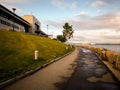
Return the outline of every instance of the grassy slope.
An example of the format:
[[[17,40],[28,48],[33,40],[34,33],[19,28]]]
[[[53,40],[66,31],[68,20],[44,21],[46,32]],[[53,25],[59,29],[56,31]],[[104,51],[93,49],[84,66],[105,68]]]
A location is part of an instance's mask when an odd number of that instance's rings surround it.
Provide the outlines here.
[[[70,47],[66,51],[66,45],[56,41],[52,40],[48,38],[37,36],[24,34],[24,33],[8,31],[4,30],[0,30],[0,82],[16,76],[29,70],[34,69],[39,66],[54,59],[55,58],[63,55],[68,52],[72,50]],[[36,62],[34,59],[34,51],[37,50],[39,51],[39,58]]]

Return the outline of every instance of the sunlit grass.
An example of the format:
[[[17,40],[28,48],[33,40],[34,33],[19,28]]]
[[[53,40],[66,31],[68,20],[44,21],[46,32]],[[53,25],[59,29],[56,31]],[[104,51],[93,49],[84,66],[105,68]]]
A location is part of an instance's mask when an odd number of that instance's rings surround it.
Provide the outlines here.
[[[10,78],[15,77],[15,76],[30,70],[35,69],[35,68],[44,64],[52,60],[69,52],[73,50],[72,48],[64,44],[48,38],[37,36],[26,34],[18,32],[8,31],[4,30],[0,30],[0,82],[1,82]],[[34,60],[34,51],[37,50],[39,51],[39,56],[37,61]],[[65,48],[68,47],[68,49]]]

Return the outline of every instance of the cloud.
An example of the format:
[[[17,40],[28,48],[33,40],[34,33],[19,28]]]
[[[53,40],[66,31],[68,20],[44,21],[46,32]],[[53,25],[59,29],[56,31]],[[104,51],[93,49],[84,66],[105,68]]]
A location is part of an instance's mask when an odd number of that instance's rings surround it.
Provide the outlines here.
[[[110,30],[100,30],[102,31],[98,30],[97,31],[93,30],[89,30],[91,31],[85,30],[83,31],[75,31],[74,33],[74,37],[67,42],[81,43],[85,42],[94,43],[120,43],[120,32],[118,32]]]
[[[76,2],[72,2],[71,7],[73,9],[75,9],[79,7],[79,6],[78,2],[74,1]]]
[[[61,29],[63,26],[63,22],[60,22],[51,20],[47,20],[43,22],[46,23],[46,24],[58,29]]]
[[[119,4],[120,2],[120,0],[90,0],[92,1],[91,6],[91,7],[96,8],[104,8],[105,7],[112,8],[112,11],[114,8],[114,10],[119,8],[118,2]]]
[[[80,25],[79,29],[86,30],[86,29],[90,30],[103,29],[119,29],[120,28],[119,24],[120,26],[120,12],[116,13],[110,13],[103,15],[93,17],[85,16],[80,16],[82,15],[76,16],[77,19],[75,20],[79,21],[76,23],[80,23]],[[74,20],[73,22],[75,22]]]
[[[67,7],[67,5],[65,1],[66,0],[52,0],[52,4],[59,8],[63,8]]]
[[[103,7],[107,5],[107,3],[101,0],[93,2],[91,6],[94,7]]]
[[[104,13],[102,11],[98,9],[96,12],[100,14]]]
[[[91,17],[87,15],[83,15],[79,13],[80,14],[75,14],[77,15],[66,20],[57,21],[53,21],[49,20],[45,22],[48,23],[52,26],[58,30],[58,27],[62,32],[63,28],[62,26],[63,26],[65,22],[69,22],[71,26],[72,24],[73,26],[73,28],[75,32],[74,35],[75,38],[71,39],[71,41],[76,42],[82,42],[87,41],[95,43],[120,43],[120,12],[116,12],[118,13],[109,13],[102,15]]]
[[[100,0],[109,4],[113,3],[117,3],[120,2],[120,0]]]
[[[76,16],[80,16],[83,15],[83,16],[88,14],[89,13],[85,11],[81,11],[78,15],[77,13]]]
[[[92,17],[86,15],[82,15],[86,13],[84,11],[84,13],[82,12],[73,17],[66,20],[57,21],[53,21],[49,20],[45,22],[47,22],[52,25],[52,26],[57,28],[61,26],[66,22],[69,22],[72,26],[73,24],[74,29],[77,30],[96,30],[107,29],[111,29],[119,31],[120,29],[120,12],[116,13],[110,13],[98,16]]]
[[[7,3],[24,3],[30,1],[28,0],[0,0],[0,3],[4,3],[2,4]]]
[[[52,0],[51,3],[55,6],[62,9],[70,8],[71,9],[75,9],[79,7],[79,3],[76,1],[70,2],[70,3],[65,0]]]
[[[14,6],[7,4],[1,4],[3,5],[8,9],[11,11],[13,11],[12,8],[16,8],[16,11],[14,12],[19,13],[23,12],[23,10],[15,6]]]
[[[0,0],[0,3],[11,11],[13,11],[12,8],[16,8],[16,11],[14,12],[19,13],[23,12],[23,10],[19,8],[14,5],[14,6],[11,4],[15,4],[26,3],[30,1],[28,0]]]

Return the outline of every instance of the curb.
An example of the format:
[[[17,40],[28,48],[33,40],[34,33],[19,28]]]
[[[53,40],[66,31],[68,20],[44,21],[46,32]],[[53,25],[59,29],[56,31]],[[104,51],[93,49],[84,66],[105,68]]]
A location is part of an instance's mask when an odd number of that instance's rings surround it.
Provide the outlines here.
[[[55,62],[58,61],[66,56],[67,56],[73,52],[73,51],[70,52],[62,56],[50,61],[50,62],[47,63],[42,65],[42,66],[36,68],[36,69],[28,71],[20,75],[15,77],[15,78],[10,79],[1,83],[0,84],[0,89],[1,89],[9,85],[10,85],[15,82],[19,80],[28,76],[29,75],[31,75],[39,70],[40,70]]]
[[[120,71],[116,70],[113,65],[108,62],[109,61],[102,60],[100,56],[96,53],[94,52],[97,56],[106,66],[112,73],[120,83]]]
[[[120,71],[119,71],[116,69],[115,68],[111,63],[107,61],[103,61],[103,62],[109,69],[114,75],[118,80],[120,83]]]

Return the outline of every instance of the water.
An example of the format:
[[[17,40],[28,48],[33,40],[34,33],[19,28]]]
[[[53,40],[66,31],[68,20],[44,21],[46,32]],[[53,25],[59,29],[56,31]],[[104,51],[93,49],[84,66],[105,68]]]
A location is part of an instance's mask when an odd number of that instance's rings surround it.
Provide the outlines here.
[[[113,51],[120,52],[120,45],[95,45],[93,46],[104,48],[108,49]]]

